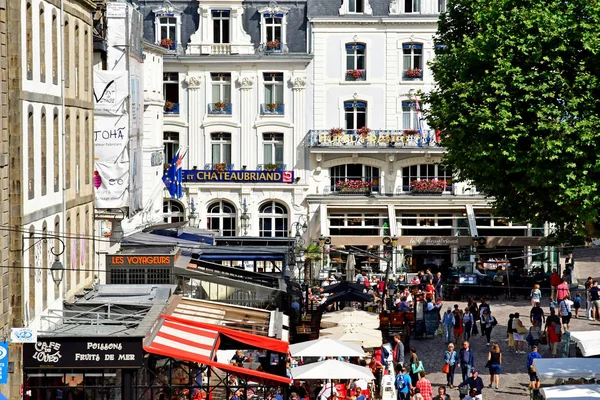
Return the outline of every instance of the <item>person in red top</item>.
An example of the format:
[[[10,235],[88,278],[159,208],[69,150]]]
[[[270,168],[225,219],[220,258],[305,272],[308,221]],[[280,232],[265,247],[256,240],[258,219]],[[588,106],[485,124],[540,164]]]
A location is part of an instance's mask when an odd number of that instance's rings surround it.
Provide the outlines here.
[[[557,303],[560,303],[565,297],[570,295],[569,287],[567,283],[566,279],[562,278],[561,282],[556,289],[557,293],[556,295]]]
[[[426,375],[425,371],[421,371],[419,375],[420,375],[420,378],[416,384],[416,388],[418,388],[424,400],[432,400],[433,398],[433,393],[432,386],[430,381],[426,379]]]
[[[557,287],[561,282],[561,278],[556,269],[553,269],[551,275],[550,275],[551,295],[554,299],[556,289]]]
[[[375,378],[375,389],[377,394],[379,394],[381,389],[380,386],[381,381],[384,368],[383,364],[379,361],[377,360],[375,356],[373,356],[368,366],[373,374]]]

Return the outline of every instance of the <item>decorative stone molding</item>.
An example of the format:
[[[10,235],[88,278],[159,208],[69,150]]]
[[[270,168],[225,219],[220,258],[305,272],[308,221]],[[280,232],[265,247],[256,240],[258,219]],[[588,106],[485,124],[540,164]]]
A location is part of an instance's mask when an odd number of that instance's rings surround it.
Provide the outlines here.
[[[237,81],[240,86],[240,88],[245,90],[252,89],[254,83],[254,79],[251,77],[243,76],[245,77],[239,76],[241,77],[238,77]]]
[[[190,89],[199,89],[201,86],[201,76],[187,75],[185,76],[184,81],[187,85],[189,90]]]
[[[306,85],[306,77],[298,76],[293,76],[290,78],[290,82],[292,86],[292,89],[295,90],[305,89]]]
[[[400,1],[398,0],[392,0],[390,1],[389,10],[389,14],[392,15],[399,15],[401,12],[400,5]]]

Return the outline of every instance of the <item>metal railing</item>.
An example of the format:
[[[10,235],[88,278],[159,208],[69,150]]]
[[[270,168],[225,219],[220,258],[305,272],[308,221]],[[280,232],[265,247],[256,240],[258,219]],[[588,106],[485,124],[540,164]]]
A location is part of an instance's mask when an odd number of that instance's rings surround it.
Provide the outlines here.
[[[231,115],[232,113],[232,104],[230,103],[211,103],[209,104],[208,105],[208,113],[211,114],[216,114]]]
[[[285,113],[285,107],[283,103],[262,103],[261,106],[260,111],[261,115],[284,115]]]
[[[362,135],[355,130],[344,130],[332,132],[332,130],[309,130],[306,142],[308,147],[347,147],[358,148],[362,147],[373,148],[402,148],[406,147],[410,148],[421,147],[439,147],[439,137],[434,130],[430,130],[418,131],[406,129],[407,130],[371,130],[368,134]]]
[[[281,171],[286,170],[287,165],[282,163],[275,163],[271,164],[267,163],[268,164],[258,164],[257,166],[257,170],[274,171]]]

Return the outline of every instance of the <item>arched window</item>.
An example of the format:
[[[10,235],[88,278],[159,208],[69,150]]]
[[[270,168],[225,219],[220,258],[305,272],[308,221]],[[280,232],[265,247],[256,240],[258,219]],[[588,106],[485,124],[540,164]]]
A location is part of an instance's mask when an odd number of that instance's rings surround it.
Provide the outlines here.
[[[30,226],[29,233],[29,237],[30,239],[28,245],[29,245],[28,254],[28,268],[29,266],[28,275],[28,298],[29,320],[34,320],[36,313],[36,292],[35,287],[36,281],[35,248],[36,250],[35,237],[35,230],[34,226]]]
[[[366,45],[363,43],[345,43],[346,53],[346,72],[345,81],[362,81],[366,80],[366,64],[365,57]]]
[[[33,11],[32,5],[29,1],[26,6],[26,63],[27,79],[32,81],[33,77],[33,23],[32,25]]]
[[[402,45],[403,49],[403,80],[423,80],[423,45],[419,43],[405,43]]]
[[[46,111],[45,107],[42,107],[41,112],[41,128],[40,126],[41,136],[40,134],[41,141],[41,195],[44,196],[47,194],[47,173],[48,169],[47,158],[47,126]]]
[[[60,234],[60,218],[58,215],[55,217],[54,224],[54,229],[53,233],[54,237],[55,237],[53,246],[56,253],[60,249],[61,243],[60,243],[58,238]],[[54,285],[54,296],[53,298],[54,300],[58,298],[60,294],[60,286],[55,284]],[[52,254],[52,262],[54,262],[54,257]]]
[[[367,103],[363,101],[344,101],[345,123],[347,130],[354,130],[359,129],[366,126],[366,117]]]
[[[261,205],[259,209],[259,237],[288,237],[288,215],[286,207],[281,203],[274,201],[270,201]]]
[[[59,142],[59,113],[58,108],[54,108],[53,115],[53,171],[54,191],[55,193],[59,191],[60,173],[60,165]]]
[[[207,210],[208,215],[207,224],[207,229],[217,231],[219,231],[221,236],[236,236],[236,210],[233,204],[227,201],[219,201],[210,205]]]
[[[65,167],[65,187],[69,190],[71,183],[71,128],[70,113],[68,109],[66,110],[64,131],[65,133],[64,140],[65,162],[64,169]]]
[[[370,182],[372,191],[379,191],[379,181],[380,173],[379,168],[361,164],[344,164],[346,165],[341,165],[330,168],[330,191],[339,191],[338,182],[343,181],[357,180],[364,182]]]
[[[89,117],[89,112],[85,112],[85,118],[84,131],[87,133],[84,135],[85,139],[85,148],[84,153],[85,161],[84,159],[85,167],[84,165],[85,184],[90,184],[91,168],[90,155],[94,150],[90,148],[91,144],[91,135],[87,132],[93,132],[93,128],[91,125],[91,121]]]
[[[78,23],[76,21],[75,26],[75,35],[74,33],[75,43],[73,51],[75,58],[74,64],[75,82],[75,97],[79,99],[80,81],[80,51],[81,53],[80,44],[80,32]]]
[[[57,16],[56,11],[52,11],[52,23],[51,27],[52,29],[51,35],[52,55],[52,74],[53,84],[57,85],[58,81],[58,45]]]
[[[447,184],[445,191],[452,191],[452,171],[450,168],[444,167],[438,164],[422,164],[420,165],[415,165],[402,168],[402,190],[406,192],[410,191],[410,183],[415,180],[434,179],[445,180]]]
[[[84,31],[83,53],[84,55],[83,59],[84,61],[84,89],[86,92],[89,91],[90,82],[89,65],[90,64],[89,59],[89,42],[88,44],[89,34],[87,27]]]
[[[171,199],[165,199],[163,202],[163,221],[166,223],[176,223],[185,221],[185,213],[183,204],[181,202]]]
[[[48,250],[48,244],[46,239],[48,234],[47,229],[47,223],[48,222],[44,221],[42,227],[42,237],[44,238],[41,243],[42,243],[42,249],[41,253],[42,263],[42,310],[47,309],[48,291],[48,275],[50,274],[49,267],[49,260],[50,254]]]
[[[28,199],[33,199],[35,195],[35,157],[34,126],[34,113],[33,106],[30,105],[28,108],[27,131],[27,142],[28,154]]]
[[[43,3],[40,3],[39,16],[39,44],[40,66],[40,78],[41,82],[45,82],[46,70],[45,57],[46,53],[45,49],[46,45],[45,36],[46,38],[45,25],[45,15]]]
[[[62,55],[63,55],[63,69],[62,73],[64,76],[64,81],[65,87],[70,87],[70,53],[71,55],[70,46],[70,29],[68,19],[64,18],[63,36],[62,41],[63,39],[63,47],[65,50]]]

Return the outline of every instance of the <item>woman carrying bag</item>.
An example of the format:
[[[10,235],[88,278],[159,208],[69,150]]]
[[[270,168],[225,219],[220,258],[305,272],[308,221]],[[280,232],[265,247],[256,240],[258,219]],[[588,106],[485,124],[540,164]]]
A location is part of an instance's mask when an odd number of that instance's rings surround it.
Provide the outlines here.
[[[487,365],[489,370],[490,376],[490,383],[488,387],[492,388],[492,385],[495,385],[495,389],[499,389],[499,381],[501,369],[502,360],[502,356],[498,343],[493,343],[491,350],[488,354],[488,358]]]
[[[423,365],[416,353],[416,349],[412,346],[410,349],[410,358],[409,373],[412,382],[416,383],[419,379],[419,373],[424,370]]]
[[[454,348],[454,344],[450,343],[447,350],[445,351],[444,360],[445,363],[442,372],[446,374],[447,381],[447,385],[451,388],[453,388],[454,376],[456,365],[458,361],[458,355]]]

